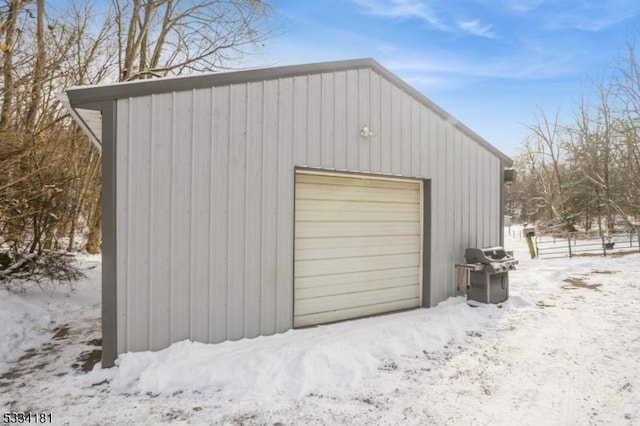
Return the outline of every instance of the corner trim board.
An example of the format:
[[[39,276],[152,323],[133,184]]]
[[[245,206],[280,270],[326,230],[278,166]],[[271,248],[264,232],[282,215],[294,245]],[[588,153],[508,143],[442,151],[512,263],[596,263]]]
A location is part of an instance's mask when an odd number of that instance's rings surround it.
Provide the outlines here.
[[[102,113],[102,186],[101,197],[102,219],[102,367],[107,368],[113,366],[118,354],[117,347],[117,223],[116,219],[117,205],[116,189],[117,177],[116,170],[117,146],[116,142],[117,110],[117,100],[103,102],[100,109]]]
[[[504,248],[504,219],[506,203],[505,185],[504,181],[505,173],[505,165],[502,161],[500,164],[500,195],[499,193],[500,200],[500,204],[499,233],[500,245]]]
[[[428,308],[432,306],[431,289],[431,242],[432,238],[431,231],[431,210],[432,206],[431,191],[431,179],[423,179],[423,218],[422,253],[423,257],[422,262],[422,307]]]

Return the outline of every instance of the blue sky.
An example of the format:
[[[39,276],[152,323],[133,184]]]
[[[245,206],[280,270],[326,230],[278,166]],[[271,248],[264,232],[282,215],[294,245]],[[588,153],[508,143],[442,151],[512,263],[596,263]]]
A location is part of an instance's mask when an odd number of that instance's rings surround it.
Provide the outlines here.
[[[526,125],[532,123],[534,110],[539,106],[552,113],[560,106],[563,118],[570,120],[572,112],[579,99],[590,87],[589,81],[600,79],[614,67],[627,42],[640,28],[640,0],[295,0],[273,0],[279,34],[267,42],[261,54],[251,59],[263,65],[281,65],[366,57],[372,57],[413,86],[508,155],[516,155],[526,132]]]

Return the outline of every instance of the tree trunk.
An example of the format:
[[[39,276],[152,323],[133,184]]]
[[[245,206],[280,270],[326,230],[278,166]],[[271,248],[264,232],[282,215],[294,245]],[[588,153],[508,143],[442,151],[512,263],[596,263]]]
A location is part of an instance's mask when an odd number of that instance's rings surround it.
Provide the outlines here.
[[[14,91],[13,68],[13,51],[16,40],[17,33],[16,22],[19,11],[23,4],[22,0],[10,0],[8,8],[7,17],[5,22],[4,35],[4,42],[0,45],[0,49],[4,56],[2,69],[4,85],[2,107],[0,111],[0,129],[5,129],[9,127],[10,117],[11,119]]]
[[[87,243],[85,248],[87,252],[91,254],[95,254],[100,253],[101,249],[101,231],[102,227],[101,210],[101,197],[97,197],[94,208],[94,213],[92,216],[90,226],[90,231],[88,236]]]
[[[44,35],[44,0],[36,0],[36,51],[35,62],[33,72],[33,82],[31,89],[30,103],[26,115],[26,122],[31,131],[35,131],[36,114],[41,105],[42,90],[44,79],[44,70],[46,61],[46,57]]]

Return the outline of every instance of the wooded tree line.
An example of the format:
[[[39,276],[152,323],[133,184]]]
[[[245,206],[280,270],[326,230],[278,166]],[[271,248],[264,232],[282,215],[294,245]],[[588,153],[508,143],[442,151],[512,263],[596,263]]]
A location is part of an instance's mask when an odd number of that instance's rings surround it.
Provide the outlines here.
[[[196,71],[215,71],[228,67],[244,55],[253,53],[270,33],[268,25],[271,7],[263,0],[113,0],[105,5],[83,0],[69,0],[52,3],[41,0],[0,0],[0,86],[2,90],[0,98],[0,280],[38,259],[63,251],[83,249],[91,253],[99,252],[101,236],[100,193],[101,181],[100,154],[62,107],[55,94],[74,86],[177,75]]]
[[[578,104],[569,123],[560,122],[558,112],[550,113],[538,109],[535,122],[529,128],[529,133],[523,144],[522,154],[515,158],[515,165],[518,175],[516,182],[508,189],[507,213],[524,222],[536,223],[543,228],[560,231],[588,230],[597,229],[604,233],[616,230],[633,230],[640,221],[640,66],[636,60],[636,46],[629,42],[625,54],[609,77],[602,82],[593,85],[593,92]]]

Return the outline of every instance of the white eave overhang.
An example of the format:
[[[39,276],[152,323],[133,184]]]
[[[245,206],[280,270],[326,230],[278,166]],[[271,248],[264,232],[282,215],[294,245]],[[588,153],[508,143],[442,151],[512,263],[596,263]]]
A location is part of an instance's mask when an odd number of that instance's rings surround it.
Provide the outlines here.
[[[101,139],[102,131],[102,114],[100,110],[77,108],[73,107],[66,93],[57,93],[57,97],[73,118],[79,125],[99,151],[102,152],[102,143]]]

